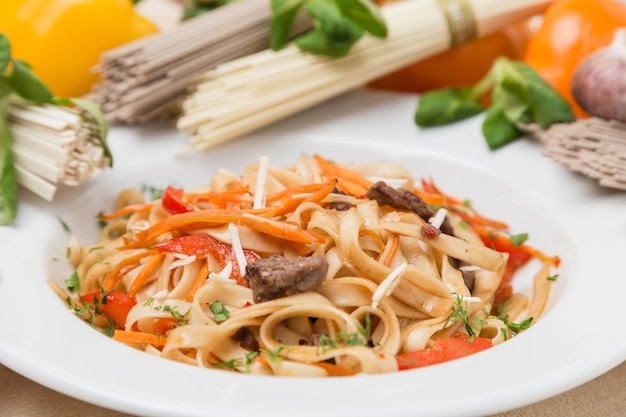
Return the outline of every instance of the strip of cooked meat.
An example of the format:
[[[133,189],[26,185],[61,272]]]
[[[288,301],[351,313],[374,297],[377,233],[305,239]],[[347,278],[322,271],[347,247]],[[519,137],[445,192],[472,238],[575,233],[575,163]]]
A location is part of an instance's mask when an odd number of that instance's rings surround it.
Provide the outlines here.
[[[412,192],[402,188],[395,188],[388,185],[382,181],[378,181],[369,188],[366,194],[367,197],[378,202],[379,205],[388,205],[396,209],[412,211],[426,221],[427,221],[436,214],[424,201],[424,200]],[[423,239],[432,239],[437,237],[439,231],[448,235],[454,236],[453,228],[447,217],[438,229],[429,224],[423,226],[421,231]],[[461,270],[464,281],[470,292],[474,289],[475,274],[471,271]],[[464,264],[468,265],[456,259],[451,259],[452,265],[457,269]]]
[[[366,196],[372,200],[376,200],[379,205],[388,205],[397,209],[411,211],[415,213],[421,218],[427,221],[436,214],[424,201],[424,200],[409,190],[401,188],[395,188],[382,181],[378,181],[371,186],[366,192]],[[449,235],[453,235],[453,229],[448,219],[446,218],[440,228],[441,232]]]
[[[287,258],[280,256],[274,255],[268,258],[263,258],[247,265],[245,278],[253,293],[253,298],[256,303],[317,289],[324,279],[328,268],[328,263],[322,255],[316,255],[308,257]]]

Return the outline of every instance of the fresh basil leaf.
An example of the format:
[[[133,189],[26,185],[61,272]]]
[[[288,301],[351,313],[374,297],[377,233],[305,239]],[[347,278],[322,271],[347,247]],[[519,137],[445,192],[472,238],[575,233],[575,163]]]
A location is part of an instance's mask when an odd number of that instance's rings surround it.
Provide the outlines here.
[[[63,98],[55,97],[50,100],[51,103],[59,105],[74,105],[84,110],[92,116],[98,126],[99,130],[99,140],[105,156],[109,159],[109,166],[113,167],[113,156],[106,139],[108,134],[109,125],[99,105],[92,101],[79,98]]]
[[[270,46],[272,50],[278,50],[282,48],[288,43],[290,36],[291,28],[298,12],[306,0],[271,0],[271,6],[273,12],[270,23]]]
[[[300,38],[296,40],[297,45],[302,49],[318,54],[322,54],[334,57],[340,57],[344,56],[348,53],[352,46],[362,35],[363,31],[343,15],[337,3],[333,0],[307,0],[306,5],[307,10],[314,20],[316,29]]]
[[[10,84],[10,77],[4,74],[0,74],[0,98],[6,97],[7,96],[11,94],[13,90]]]
[[[513,141],[521,136],[522,132],[516,128],[515,123],[511,122],[506,116],[505,111],[499,103],[495,103],[488,111],[482,126],[482,132],[490,149],[494,150],[503,146]]]
[[[0,225],[6,225],[12,223],[16,216],[17,198],[17,177],[12,155],[10,133],[8,127],[8,96],[5,96],[0,99]]]
[[[22,60],[16,59],[12,59],[13,67],[11,78],[11,83],[14,91],[25,99],[39,103],[44,103],[52,101],[53,96],[52,92],[40,80],[32,71],[30,66]]]
[[[472,98],[472,88],[448,88],[425,93],[420,96],[418,107],[415,113],[415,123],[421,127],[430,127],[443,125],[454,122],[473,116],[482,112],[484,108],[479,102]]]
[[[8,39],[4,34],[0,33],[0,73],[4,72],[10,62],[11,58],[11,50],[10,43]]]
[[[340,58],[346,56],[349,52],[353,44],[361,35],[357,36],[351,41],[347,41],[343,43],[337,42],[337,39],[332,39],[324,32],[320,29],[315,29],[295,39],[295,43],[299,49],[315,54],[328,56],[334,58]]]
[[[532,120],[544,129],[556,123],[570,122],[575,120],[574,114],[570,106],[561,95],[548,84],[529,66],[521,62],[513,62],[514,67],[522,75],[525,80],[525,84],[527,97],[527,103]]]
[[[336,0],[336,2],[343,15],[348,18],[361,29],[379,38],[386,38],[388,34],[387,27],[383,17],[378,8],[370,0]]]

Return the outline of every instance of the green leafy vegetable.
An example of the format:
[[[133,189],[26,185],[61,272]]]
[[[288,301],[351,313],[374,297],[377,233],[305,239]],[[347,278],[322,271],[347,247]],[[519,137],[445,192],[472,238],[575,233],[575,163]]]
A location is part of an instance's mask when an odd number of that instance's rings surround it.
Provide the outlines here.
[[[292,26],[296,16],[303,5],[315,24],[313,29],[295,40],[295,44],[302,50],[313,53],[338,58],[347,55],[354,44],[366,33],[381,38],[387,38],[387,28],[383,18],[378,9],[370,0],[272,0],[271,39],[270,45],[273,50],[278,50],[284,47],[289,41]]]
[[[523,135],[522,125],[535,124],[544,129],[556,123],[572,122],[575,117],[569,104],[528,65],[502,57],[496,60],[488,74],[474,86],[470,87],[435,90],[422,95],[415,115],[415,123],[421,127],[437,126],[452,123],[488,110],[482,126],[482,132],[490,149],[497,149],[515,140]],[[491,107],[487,109],[482,103],[487,92],[491,92]]]
[[[223,5],[230,3],[235,0],[183,0],[183,10],[182,21],[187,20],[195,17],[215,9]]]
[[[218,323],[222,322],[228,319],[229,317],[229,312],[223,304],[223,303],[219,301],[215,301],[215,302],[210,304],[209,307],[214,316],[215,321]]]
[[[519,234],[513,235],[510,237],[511,243],[515,246],[519,246],[523,244],[528,238],[529,237],[528,233],[523,233]]]
[[[106,157],[109,159],[109,166],[113,165],[113,158],[106,142],[106,137],[108,133],[108,124],[99,106],[92,102],[84,99],[55,97],[51,91],[37,77],[28,63],[12,57],[10,42],[4,34],[0,33],[0,225],[11,224],[15,219],[17,207],[17,177],[11,147],[11,140],[8,122],[9,103],[11,96],[15,94],[31,102],[40,104],[47,103],[57,105],[67,105],[76,106],[84,110],[99,125],[99,139]]]

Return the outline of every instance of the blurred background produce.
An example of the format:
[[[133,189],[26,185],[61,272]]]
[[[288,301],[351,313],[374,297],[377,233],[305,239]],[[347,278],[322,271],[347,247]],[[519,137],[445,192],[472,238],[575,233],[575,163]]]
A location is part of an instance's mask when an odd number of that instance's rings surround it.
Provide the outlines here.
[[[626,26],[626,7],[623,2],[616,0],[556,0],[544,14],[543,22],[536,33],[531,39],[524,55],[524,61],[530,65],[570,103],[578,117],[585,117],[589,115],[582,110],[574,98],[571,91],[571,84],[573,73],[581,61],[598,49],[611,43],[615,29]]]
[[[2,0],[0,18],[0,32],[4,33],[11,41],[14,56],[28,62],[42,81],[58,96],[77,97],[86,94],[99,77],[90,70],[97,63],[102,52],[135,39],[157,32],[156,25],[136,12],[132,0]]]

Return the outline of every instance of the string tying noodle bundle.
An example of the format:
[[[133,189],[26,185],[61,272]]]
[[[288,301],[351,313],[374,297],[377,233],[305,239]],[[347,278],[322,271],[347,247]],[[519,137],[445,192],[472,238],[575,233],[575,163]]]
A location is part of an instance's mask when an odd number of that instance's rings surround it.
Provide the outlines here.
[[[475,0],[444,2],[433,0],[411,0],[384,5],[381,11],[388,25],[389,37],[383,40],[371,37],[362,38],[345,58],[335,59],[303,53],[293,44],[277,52],[267,50],[225,63],[206,73],[191,87],[191,93],[184,99],[177,125],[178,129],[192,134],[187,150],[202,150],[236,138],[326,100],[356,88],[407,65],[447,49],[451,46],[456,33],[450,26],[455,16],[443,12],[441,3],[468,4],[473,16],[477,36],[486,34],[543,11],[550,1],[540,0],[501,1],[497,0]]]
[[[505,323],[531,316],[536,321],[543,313],[550,290],[549,275],[554,263],[548,261],[536,275],[532,296],[516,293],[509,298],[501,315],[490,317],[499,287],[506,282],[509,253],[499,252],[484,244],[477,232],[454,213],[471,211],[461,203],[448,204],[446,213],[455,235],[424,236],[421,231],[432,224],[413,211],[393,208],[363,195],[343,194],[337,191],[317,195],[326,184],[371,183],[370,177],[403,184],[403,188],[434,198],[458,201],[434,191],[433,184],[426,189],[416,188],[409,173],[395,163],[336,164],[317,155],[300,157],[291,167],[270,166],[268,162],[248,165],[242,177],[220,170],[206,188],[183,194],[183,200],[192,211],[181,214],[168,213],[163,199],[144,204],[134,195],[122,196],[114,214],[105,217],[113,221],[103,231],[103,240],[90,247],[71,239],[68,258],[76,268],[81,296],[70,295],[70,303],[79,314],[85,314],[83,295],[110,291],[131,303],[123,322],[113,323],[115,339],[160,357],[206,368],[227,368],[236,372],[288,376],[344,376],[398,371],[397,355],[425,349],[440,339],[466,332],[496,345],[513,336]],[[285,259],[322,257],[327,265],[316,287],[257,300],[253,282],[243,279],[238,251],[242,251],[248,264],[277,255]],[[237,222],[254,206],[256,192],[265,195],[265,206],[255,208],[258,214],[273,215],[270,220],[257,214],[243,223]],[[472,266],[474,282],[467,281],[457,262]],[[294,230],[319,238],[303,241],[291,241]],[[112,324],[96,312],[92,324],[103,328]],[[299,201],[285,211],[286,202]],[[55,286],[64,300],[69,295]],[[329,178],[326,172],[340,173]]]

